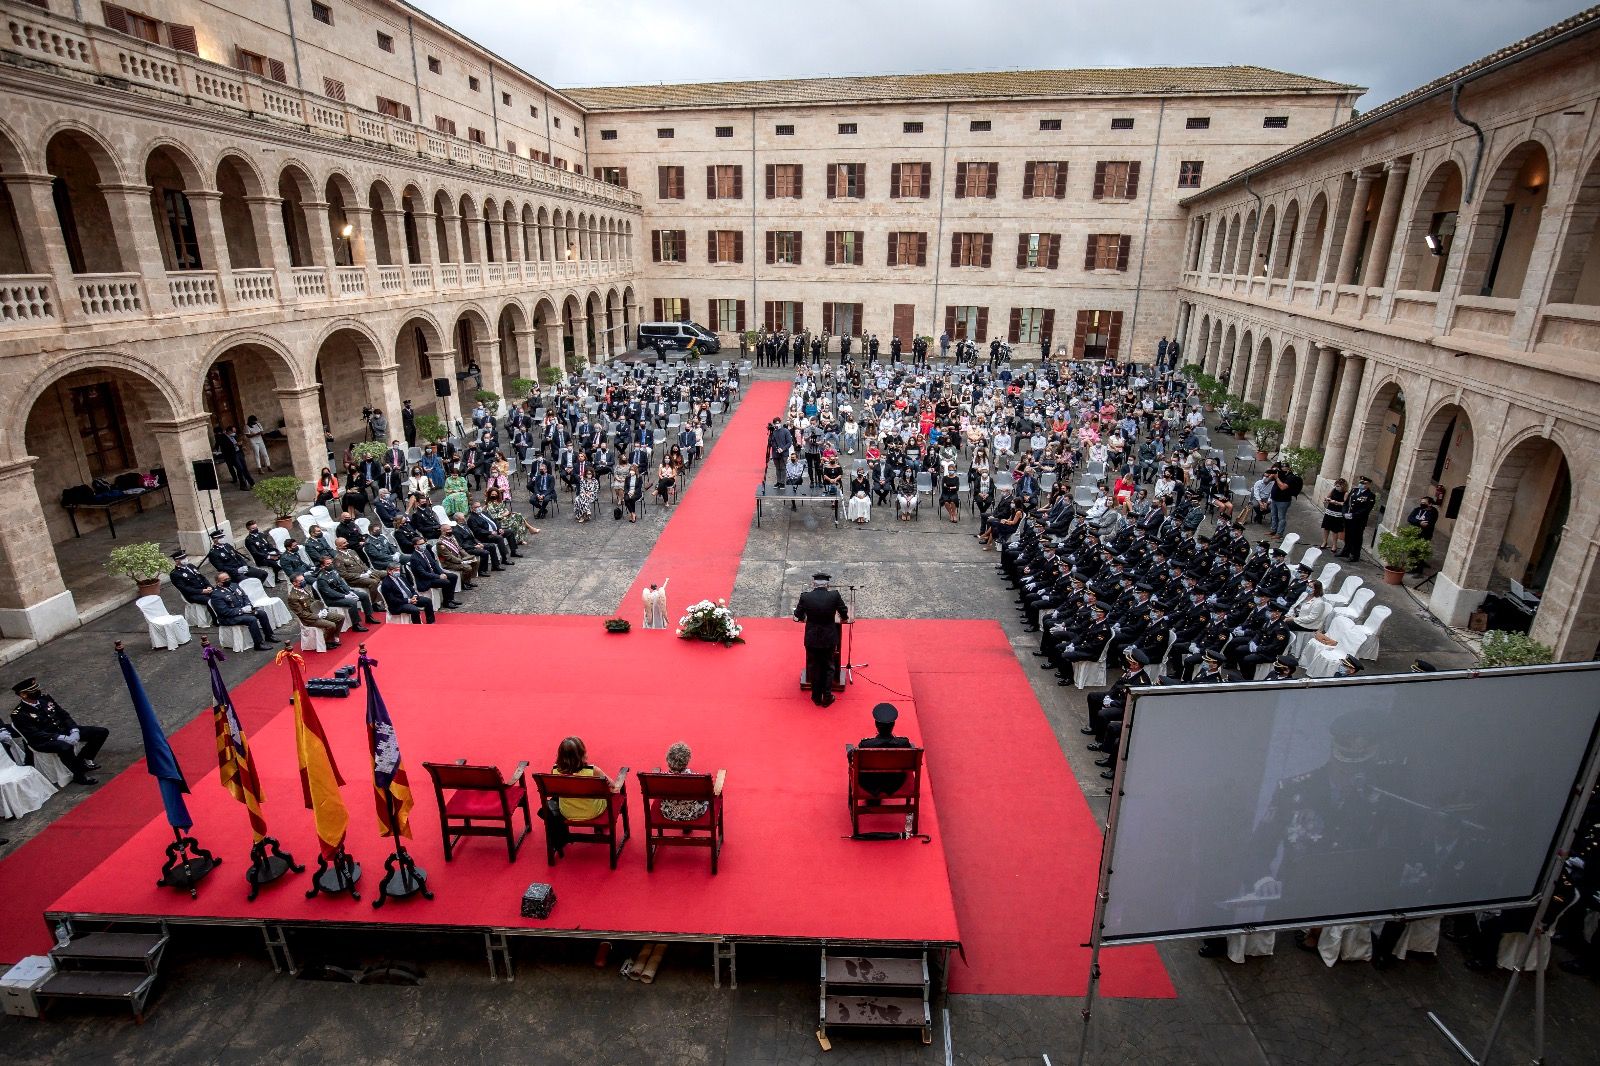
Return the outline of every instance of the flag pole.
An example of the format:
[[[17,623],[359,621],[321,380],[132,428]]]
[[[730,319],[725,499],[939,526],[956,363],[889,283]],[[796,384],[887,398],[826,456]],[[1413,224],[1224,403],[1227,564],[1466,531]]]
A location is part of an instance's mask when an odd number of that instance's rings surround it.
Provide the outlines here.
[[[318,848],[317,865],[312,878],[312,884],[305,895],[308,900],[314,898],[320,893],[331,895],[349,895],[354,901],[361,898],[356,886],[361,876],[361,865],[346,851],[342,834],[330,855],[324,847]],[[295,699],[302,720],[311,713],[308,693],[298,672],[293,644],[286,640],[278,657],[289,659],[290,673],[295,685]],[[336,767],[333,771],[335,794],[338,781]],[[331,767],[331,752],[326,757]],[[302,766],[302,777],[306,769]]]
[[[395,850],[386,859],[376,898],[372,904],[374,909],[381,908],[388,897],[404,898],[420,893],[425,899],[433,900],[433,892],[426,887],[427,874],[404,847],[397,802],[392,788],[384,788],[384,794],[388,828],[394,840]],[[362,642],[358,651],[358,662],[367,691],[369,703],[377,698],[372,669],[376,662],[368,656],[366,645]]]

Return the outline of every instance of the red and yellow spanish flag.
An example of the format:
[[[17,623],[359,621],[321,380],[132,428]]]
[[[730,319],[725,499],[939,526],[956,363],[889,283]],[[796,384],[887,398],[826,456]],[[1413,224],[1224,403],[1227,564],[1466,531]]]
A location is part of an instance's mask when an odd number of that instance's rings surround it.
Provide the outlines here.
[[[208,644],[203,648],[203,657],[208,664],[214,699],[213,706],[221,784],[234,798],[246,806],[254,840],[258,842],[268,836],[268,828],[261,810],[262,791],[251,751],[226,685],[221,677],[218,665],[224,658],[220,650]]]
[[[292,703],[295,720],[297,752],[305,806],[312,812],[323,855],[330,857],[342,847],[348,826],[348,814],[338,788],[343,784],[322,725],[310,700],[303,677],[304,659],[297,651],[286,649],[278,653],[277,662],[288,662],[292,681]]]

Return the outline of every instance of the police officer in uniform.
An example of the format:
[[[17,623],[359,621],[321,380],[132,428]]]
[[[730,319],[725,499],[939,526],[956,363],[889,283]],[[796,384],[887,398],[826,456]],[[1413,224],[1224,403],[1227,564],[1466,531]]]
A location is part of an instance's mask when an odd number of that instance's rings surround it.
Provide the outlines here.
[[[909,748],[913,746],[909,738],[894,735],[894,726],[898,717],[898,709],[892,704],[884,701],[873,708],[872,715],[877,735],[862,739],[856,746],[860,748]],[[904,786],[906,774],[897,772],[862,773],[858,779],[863,788],[877,796],[891,795]]]
[[[818,572],[813,575],[813,588],[800,595],[793,613],[794,620],[805,623],[806,676],[813,704],[826,707],[834,701],[833,687],[836,678],[842,624],[849,621],[848,608],[839,592],[828,587],[832,575]]]
[[[88,773],[99,768],[94,758],[108,738],[108,729],[96,726],[80,725],[49,695],[42,693],[35,677],[29,677],[13,686],[13,691],[21,698],[13,713],[13,724],[34,752],[47,752],[57,755],[72,773],[74,783],[93,786],[98,781]]]

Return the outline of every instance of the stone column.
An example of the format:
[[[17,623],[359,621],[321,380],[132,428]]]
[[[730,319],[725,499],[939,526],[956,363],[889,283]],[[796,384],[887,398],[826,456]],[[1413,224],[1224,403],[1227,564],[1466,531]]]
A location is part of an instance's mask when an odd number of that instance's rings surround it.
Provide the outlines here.
[[[445,421],[449,432],[453,435],[455,422],[461,418],[460,394],[462,382],[457,380],[457,354],[452,348],[428,353],[431,378],[445,378],[451,382],[451,396],[437,398],[438,416]]]
[[[1352,424],[1366,361],[1357,353],[1345,352],[1343,356],[1344,362],[1338,393],[1327,426],[1327,445],[1323,467],[1323,477],[1319,479],[1318,496],[1324,495],[1326,491],[1323,480],[1329,484],[1338,477],[1343,476],[1349,440],[1353,430]]]
[[[294,473],[302,482],[301,498],[308,501],[313,497],[315,483],[323,466],[328,464],[327,447],[323,434],[323,422],[320,404],[321,386],[313,385],[308,387],[275,390],[285,421],[285,431]]]
[[[63,322],[81,316],[70,259],[53,201],[52,178],[49,174],[0,174],[10,197],[31,273],[51,275],[55,291],[55,313]]]
[[[282,198],[270,196],[251,196],[244,199],[249,208],[257,242],[258,254],[262,268],[274,268],[285,274],[290,266],[289,245],[282,218]]]
[[[517,363],[512,375],[538,381],[538,376],[535,355],[537,331],[529,330],[513,330],[516,341]]]
[[[37,457],[28,456],[18,461],[0,464],[0,547],[0,634],[7,638],[45,641],[79,626],[79,620],[74,598],[64,585],[52,539],[45,521],[34,475]]]
[[[332,235],[330,205],[324,202],[306,202],[301,205],[305,215],[312,259],[317,265],[322,267],[330,274],[329,289],[330,294],[337,294],[337,288],[331,277],[336,261]]]
[[[547,365],[560,369],[564,375],[568,369],[565,357],[563,329],[559,319],[546,324],[546,342],[545,342]]]
[[[363,266],[370,268],[374,266],[374,237],[373,230],[374,222],[371,211],[368,207],[345,206],[346,222],[352,226],[352,234],[348,241],[352,265]]]
[[[218,285],[225,303],[230,295],[227,276],[231,266],[221,211],[221,192],[214,190],[193,190],[185,193],[190,205],[201,257],[202,269],[214,271],[218,274]]]
[[[506,263],[520,262],[523,260],[522,233],[523,229],[520,217],[513,217],[512,221],[503,223],[504,239],[504,254]]]
[[[1378,217],[1365,263],[1363,282],[1364,287],[1382,287],[1385,279],[1409,166],[1403,162],[1396,162],[1389,165],[1387,179]]]
[[[573,323],[574,345],[575,360],[581,362],[585,361],[592,366],[596,362],[592,348],[588,329],[589,319],[587,315],[581,314],[574,317]]]
[[[408,263],[408,258],[404,228],[404,212],[398,209],[381,210],[374,224],[380,226],[386,237],[390,255],[390,264],[377,264],[375,255],[375,265],[404,265]]]
[[[503,395],[504,381],[500,343],[498,339],[476,341],[475,359],[482,373],[483,389]]]
[[[98,186],[105,199],[123,270],[141,275],[146,293],[150,314],[170,313],[173,308],[166,280],[166,269],[155,228],[150,198],[151,187],[143,185],[104,185]]]
[[[1314,369],[1309,396],[1305,408],[1301,431],[1297,441],[1299,447],[1320,448],[1323,444],[1323,436],[1327,418],[1329,397],[1339,356],[1337,351],[1327,346],[1317,344],[1314,348]]]
[[[1354,275],[1357,256],[1359,252],[1366,205],[1374,175],[1366,170],[1352,173],[1355,185],[1350,211],[1333,280],[1334,285],[1353,284],[1356,279]]]
[[[399,374],[398,364],[392,362],[386,366],[370,367],[363,365],[362,370],[367,404],[381,410],[389,424],[389,438],[403,438],[403,428],[400,422],[402,403],[398,382]]]
[[[209,415],[202,414],[166,422],[148,423],[159,444],[162,463],[168,474],[168,489],[172,498],[178,542],[192,555],[203,556],[210,548],[209,530],[220,527],[231,536],[231,530],[223,504],[223,490],[204,492],[196,489],[191,469],[193,460],[212,460],[212,425]],[[218,466],[219,484],[226,484],[226,473]],[[212,520],[213,507],[216,515],[215,527]]]
[[[436,245],[437,216],[431,212],[412,212],[418,239],[418,248],[420,255],[420,264],[437,264],[441,258],[441,251]]]
[[[484,262],[504,263],[507,259],[504,238],[504,227],[500,222],[492,220],[482,227],[485,231],[485,239]]]
[[[460,219],[457,215],[447,213],[438,217],[442,219],[445,236],[445,247],[440,250],[440,261],[460,263],[465,261],[464,251],[461,246]]]

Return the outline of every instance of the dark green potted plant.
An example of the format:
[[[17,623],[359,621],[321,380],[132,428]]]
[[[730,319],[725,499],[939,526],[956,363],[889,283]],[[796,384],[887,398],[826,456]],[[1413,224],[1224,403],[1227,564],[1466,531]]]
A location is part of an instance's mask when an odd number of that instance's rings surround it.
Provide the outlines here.
[[[1281,446],[1286,426],[1282,421],[1272,419],[1256,418],[1249,423],[1249,435],[1256,448],[1256,456],[1258,460],[1264,460]]]
[[[1384,579],[1387,584],[1400,585],[1405,575],[1430,560],[1433,553],[1433,543],[1425,538],[1417,527],[1405,523],[1394,531],[1381,533],[1377,539],[1376,553],[1384,567]]]
[[[1308,480],[1320,472],[1324,457],[1323,451],[1315,448],[1299,447],[1290,447],[1281,451],[1280,455],[1283,462],[1295,473],[1301,476],[1303,480]]]
[[[111,551],[105,567],[108,572],[131,578],[135,581],[139,597],[156,594],[159,590],[161,577],[174,569],[174,563],[158,544],[153,542],[143,542],[119,546]]]
[[[487,407],[493,407],[500,399],[499,394],[487,389],[479,389],[474,394],[475,400]]]
[[[529,378],[519,377],[511,380],[509,386],[511,394],[525,398],[530,398],[538,388],[538,382]]]
[[[285,475],[266,478],[256,482],[250,491],[259,502],[271,510],[279,527],[287,529],[292,527],[292,516],[299,499],[302,484],[298,478]]]
[[[1485,633],[1479,656],[1478,666],[1487,668],[1494,667],[1541,665],[1555,662],[1555,656],[1552,648],[1534,640],[1526,634],[1504,631],[1492,630]]]
[[[563,371],[558,367],[549,366],[540,368],[539,373],[540,380],[547,385],[554,385],[559,383],[563,377]]]
[[[604,627],[607,633],[612,634],[624,634],[630,631],[631,627],[631,623],[626,619],[619,617],[615,617],[605,620]]]
[[[370,459],[375,460],[381,460],[386,453],[387,448],[383,441],[364,441],[356,444],[353,449],[353,456],[359,461]]]
[[[415,421],[418,434],[421,438],[432,444],[436,445],[448,438],[448,429],[444,421],[436,415],[423,414],[417,417]]]

